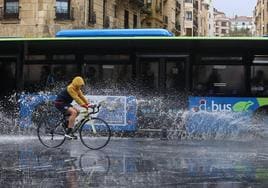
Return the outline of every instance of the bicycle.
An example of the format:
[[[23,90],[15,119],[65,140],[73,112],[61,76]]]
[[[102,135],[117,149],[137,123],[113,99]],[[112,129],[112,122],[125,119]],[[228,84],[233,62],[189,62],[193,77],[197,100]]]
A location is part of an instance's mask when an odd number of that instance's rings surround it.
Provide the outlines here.
[[[80,139],[84,146],[88,148],[93,150],[97,150],[103,148],[109,143],[111,135],[111,130],[107,122],[100,118],[91,116],[98,113],[101,105],[95,105],[89,108],[93,110],[91,112],[88,110],[79,112],[83,118],[75,124],[73,129],[73,133],[79,131],[79,135]],[[66,139],[65,137],[67,124],[68,123],[66,114],[60,121],[56,121],[51,118],[44,118],[38,125],[37,130],[37,134],[40,142],[45,146],[49,148],[54,148],[58,147],[62,145]]]

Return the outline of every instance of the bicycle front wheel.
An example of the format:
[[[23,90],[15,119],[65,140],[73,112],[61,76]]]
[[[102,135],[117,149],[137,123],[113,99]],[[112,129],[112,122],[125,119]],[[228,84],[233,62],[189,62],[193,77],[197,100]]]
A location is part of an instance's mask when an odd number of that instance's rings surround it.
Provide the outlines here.
[[[65,139],[65,132],[63,127],[60,122],[58,125],[51,125],[45,120],[41,122],[40,122],[37,129],[37,134],[40,141],[43,145],[50,148],[54,148],[58,147],[64,143]]]
[[[84,123],[81,127],[79,131],[81,142],[87,147],[91,149],[96,150],[100,149],[104,147],[109,143],[111,135],[111,131],[109,125],[103,120],[99,118],[92,118],[92,119]]]

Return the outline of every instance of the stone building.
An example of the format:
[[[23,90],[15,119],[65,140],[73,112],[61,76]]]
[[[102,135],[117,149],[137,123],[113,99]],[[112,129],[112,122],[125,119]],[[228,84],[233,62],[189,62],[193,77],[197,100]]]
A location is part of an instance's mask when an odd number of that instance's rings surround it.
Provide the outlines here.
[[[215,25],[214,23],[215,31],[215,36],[221,36],[219,37],[225,36],[229,36],[230,30],[231,25],[230,18],[226,17],[225,13],[221,12],[216,9],[214,9],[214,21]]]
[[[254,12],[255,30],[255,34],[256,36],[260,36],[267,35],[268,33],[268,0],[257,0],[257,4],[256,4]]]
[[[181,36],[200,36],[198,35],[207,36],[208,34],[209,22],[209,11],[208,11],[211,6],[211,0],[145,0],[145,5],[147,10],[144,14],[142,21],[142,27],[155,28],[165,28],[171,31],[176,35]]]
[[[55,36],[56,32],[62,29],[73,29],[96,28],[137,28],[141,27],[140,22],[141,11],[143,6],[143,0],[87,0],[89,1],[81,0],[0,0],[0,36],[19,37],[48,37]]]
[[[146,10],[143,15],[143,18],[141,22],[143,28],[163,28],[167,29],[172,32],[176,35],[181,35],[182,29],[182,22],[183,24],[182,15],[182,0],[145,0],[145,6]]]
[[[211,13],[211,8],[213,11],[212,5],[212,1],[210,0],[201,0],[199,6],[200,4],[199,17],[198,15],[199,21],[199,36],[213,36],[212,32],[211,32],[213,28],[213,13]]]
[[[84,29],[119,28],[165,28],[172,32],[178,36],[207,36],[209,32],[209,9],[211,9],[211,0],[0,0],[0,36],[5,37],[53,37],[57,31],[64,29]]]
[[[213,19],[213,15],[212,17],[210,11],[212,7],[212,1],[210,0],[185,0],[184,3],[184,23],[183,25],[184,31],[183,35],[190,36],[209,36],[210,31],[212,27],[211,28],[211,23]]]
[[[192,36],[194,35],[194,31],[192,30],[194,30],[193,17],[193,8],[194,10],[193,1],[191,0],[185,0],[184,3],[184,29],[185,27],[184,34],[187,36]]]

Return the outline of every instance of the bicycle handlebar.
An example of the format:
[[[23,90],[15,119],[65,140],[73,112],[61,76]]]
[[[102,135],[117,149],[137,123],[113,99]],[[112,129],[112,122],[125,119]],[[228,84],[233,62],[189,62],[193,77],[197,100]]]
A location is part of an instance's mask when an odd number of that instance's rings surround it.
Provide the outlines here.
[[[91,114],[95,114],[99,112],[101,105],[102,104],[97,104],[99,105],[93,105],[88,108],[91,108],[92,110],[92,112],[89,112],[89,116]],[[97,110],[96,111],[96,109],[97,109]]]
[[[90,108],[86,110],[80,111],[80,114],[85,118],[93,114],[97,114],[100,110],[101,105],[99,104],[97,105],[93,105],[89,107]],[[93,109],[92,110],[91,113],[89,109]]]

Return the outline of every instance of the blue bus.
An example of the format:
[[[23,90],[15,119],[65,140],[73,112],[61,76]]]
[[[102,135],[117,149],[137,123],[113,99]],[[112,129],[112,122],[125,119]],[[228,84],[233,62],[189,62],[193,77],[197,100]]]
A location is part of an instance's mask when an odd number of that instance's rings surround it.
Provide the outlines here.
[[[126,29],[116,30],[74,30],[60,31],[55,38],[0,38],[0,73],[6,80],[1,79],[1,86],[9,86],[2,91],[13,89],[35,92],[51,85],[47,81],[48,75],[52,74],[55,81],[67,81],[75,75],[80,74],[86,78],[92,89],[93,95],[122,95],[127,96],[134,95],[140,101],[136,114],[141,117],[142,123],[136,123],[142,128],[151,128],[151,124],[146,122],[153,122],[153,128],[161,128],[162,124],[154,120],[159,117],[160,111],[175,111],[179,109],[187,109],[193,112],[244,112],[256,115],[268,114],[268,39],[264,37],[248,38],[236,38],[226,37],[222,38],[204,37],[176,37],[166,30],[160,29]],[[155,100],[157,106],[147,103],[158,97],[162,99],[163,103]]]

